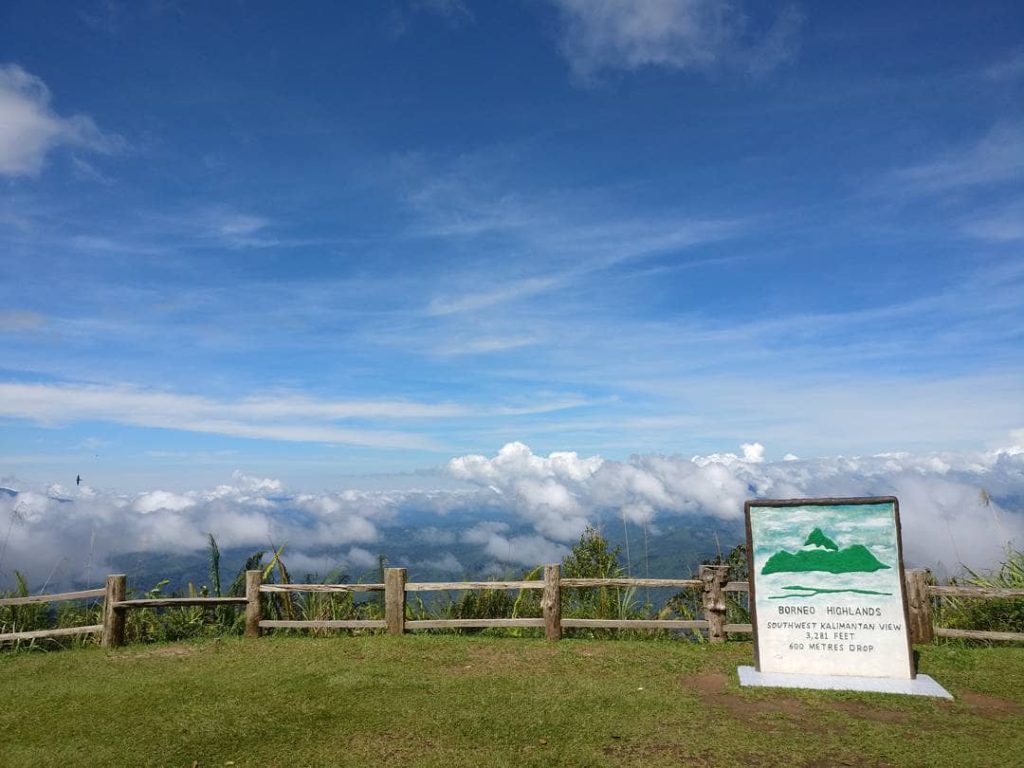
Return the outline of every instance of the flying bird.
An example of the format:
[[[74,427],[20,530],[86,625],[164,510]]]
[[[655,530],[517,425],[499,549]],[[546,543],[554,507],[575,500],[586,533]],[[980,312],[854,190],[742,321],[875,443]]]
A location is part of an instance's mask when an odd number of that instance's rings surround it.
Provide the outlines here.
[[[76,478],[76,486],[80,486],[82,478],[81,477],[79,473]]]

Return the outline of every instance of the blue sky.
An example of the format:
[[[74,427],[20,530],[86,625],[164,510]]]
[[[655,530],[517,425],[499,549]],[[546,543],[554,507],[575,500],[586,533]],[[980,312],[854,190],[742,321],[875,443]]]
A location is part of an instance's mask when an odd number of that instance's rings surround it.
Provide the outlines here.
[[[359,3],[4,2],[0,20],[0,476],[69,483],[78,472],[100,486],[193,488],[239,470],[281,478],[291,487],[344,487],[443,466],[452,458],[522,441],[539,454],[563,450],[606,456],[710,453],[760,441],[769,457],[987,450],[1024,442],[1024,17],[1018,3],[794,4],[708,0],[530,0],[502,3],[397,0]]]

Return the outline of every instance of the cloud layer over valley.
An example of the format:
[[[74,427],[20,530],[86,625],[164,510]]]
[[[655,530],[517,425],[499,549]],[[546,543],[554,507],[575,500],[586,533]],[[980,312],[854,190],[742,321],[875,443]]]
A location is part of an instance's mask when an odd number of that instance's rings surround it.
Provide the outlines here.
[[[997,564],[1008,542],[1024,543],[1024,448],[1018,446],[982,453],[917,456],[904,454],[765,461],[761,444],[744,444],[740,452],[686,458],[642,454],[620,462],[559,451],[543,457],[521,443],[508,443],[492,457],[471,454],[450,460],[446,472],[466,487],[456,490],[291,492],[275,479],[251,477],[236,471],[228,484],[180,494],[159,489],[131,495],[92,489],[30,488],[9,477],[1,483],[11,490],[0,495],[0,585],[8,585],[15,569],[27,574],[33,585],[96,582],[113,567],[111,560],[128,553],[181,555],[201,553],[211,532],[222,549],[266,549],[284,544],[293,570],[326,573],[336,567],[357,575],[375,566],[377,554],[399,551],[411,561],[393,564],[449,573],[513,570],[559,559],[587,526],[598,526],[617,537],[624,521],[647,529],[656,545],[659,535],[720,522],[722,531],[737,531],[746,499],[895,494],[900,499],[906,560],[911,564],[935,567],[947,575],[963,564],[982,569]]]

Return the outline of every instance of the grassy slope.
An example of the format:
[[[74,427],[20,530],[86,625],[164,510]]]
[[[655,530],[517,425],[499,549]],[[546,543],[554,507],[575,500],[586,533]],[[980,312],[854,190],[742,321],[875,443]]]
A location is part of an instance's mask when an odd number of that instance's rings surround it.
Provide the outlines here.
[[[0,657],[0,766],[90,765],[205,766],[463,765],[671,765],[854,766],[1013,765],[1024,758],[1024,648],[967,649],[947,646],[922,648],[921,671],[933,675],[958,698],[955,702],[865,694],[739,690],[735,677],[735,665],[749,662],[752,646],[742,642],[713,647],[671,642],[564,641],[554,645],[531,639],[442,636],[228,639],[173,646],[136,646],[114,652],[94,648],[45,654],[23,653]]]

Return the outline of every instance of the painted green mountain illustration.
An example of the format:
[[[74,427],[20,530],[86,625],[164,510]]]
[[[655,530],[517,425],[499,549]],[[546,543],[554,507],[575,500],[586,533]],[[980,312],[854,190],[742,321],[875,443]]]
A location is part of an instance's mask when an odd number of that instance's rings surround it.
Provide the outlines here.
[[[820,571],[836,574],[842,573],[871,572],[892,567],[881,562],[863,545],[855,544],[845,548],[841,548],[818,528],[815,528],[807,538],[804,546],[813,545],[818,549],[795,552],[778,551],[769,558],[762,569],[761,574],[794,572],[793,573]]]
[[[824,534],[820,528],[815,528],[805,542],[805,546],[810,545],[815,545],[830,550],[839,551],[838,545]]]

